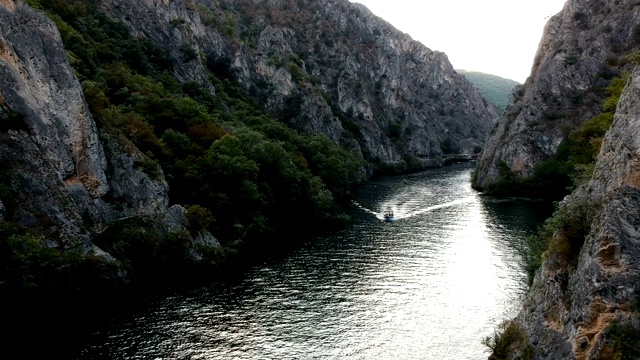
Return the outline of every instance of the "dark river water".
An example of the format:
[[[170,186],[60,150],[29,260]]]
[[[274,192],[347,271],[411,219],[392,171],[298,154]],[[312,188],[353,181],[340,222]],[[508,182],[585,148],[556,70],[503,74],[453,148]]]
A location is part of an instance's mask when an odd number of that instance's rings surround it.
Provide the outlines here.
[[[527,287],[527,278],[518,249],[524,237],[529,236],[550,212],[549,204],[518,200],[501,200],[483,197],[469,187],[472,165],[457,165],[413,175],[375,180],[357,193],[349,226],[329,236],[314,239],[284,258],[253,267],[243,278],[157,301],[146,311],[116,325],[83,351],[82,359],[389,359],[486,359],[488,354],[481,342],[502,320],[514,315]],[[383,222],[382,213],[387,207],[393,209],[397,222]]]

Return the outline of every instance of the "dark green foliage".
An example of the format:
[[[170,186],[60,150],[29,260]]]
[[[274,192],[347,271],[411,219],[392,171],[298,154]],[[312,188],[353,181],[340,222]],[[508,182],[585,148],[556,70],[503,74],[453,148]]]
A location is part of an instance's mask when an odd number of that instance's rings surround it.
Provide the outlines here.
[[[575,266],[581,249],[590,230],[592,223],[600,209],[599,204],[573,202],[558,207],[552,216],[546,220],[543,226],[538,230],[538,234],[528,238],[525,246],[520,252],[523,258],[528,276],[529,284],[531,284],[536,270],[542,265],[543,254],[550,259],[549,265],[563,268]]]
[[[21,130],[28,131],[29,127],[22,115],[18,113],[2,107],[0,103],[0,132],[6,132],[10,130]]]
[[[488,347],[492,352],[489,359],[496,360],[503,360],[515,358],[526,360],[532,360],[534,357],[534,349],[529,343],[527,336],[520,326],[513,321],[505,321],[499,325],[498,330],[491,336],[483,339],[482,344]]]
[[[387,136],[391,139],[398,139],[401,137],[402,133],[402,125],[397,123],[393,123],[389,125],[387,129]]]
[[[451,138],[446,138],[440,142],[440,147],[443,153],[446,154],[456,154],[460,153],[461,150],[458,144],[454,142]]]
[[[208,209],[198,205],[193,205],[188,207],[187,207],[185,215],[189,223],[191,230],[196,232],[207,228],[216,221],[211,211]]]
[[[293,80],[299,83],[300,83],[304,82],[305,78],[305,73],[299,65],[293,62],[291,64],[290,62],[288,69],[291,75]]]
[[[80,293],[105,290],[114,285],[113,279],[118,271],[114,265],[108,264],[93,256],[84,256],[80,249],[80,245],[74,242],[52,247],[50,243],[45,245],[43,236],[33,231],[19,231],[15,226],[8,222],[0,221],[0,293],[3,301],[18,300],[34,300],[42,296],[49,296],[52,292],[61,293],[67,293],[70,297]]]
[[[149,40],[136,38],[130,35],[124,24],[112,20],[85,1],[75,0],[62,1],[58,0],[31,0],[30,4],[44,9],[52,20],[56,23],[69,54],[74,60],[74,68],[84,78],[93,78],[102,64],[122,62],[135,72],[144,75],[155,75],[165,70],[171,69],[172,65],[168,56]]]
[[[281,113],[280,118],[283,122],[287,123],[291,120],[299,116],[302,112],[303,98],[300,94],[293,94],[285,98],[285,106]]]
[[[528,285],[531,286],[533,282],[535,274],[542,264],[542,255],[548,246],[546,239],[539,235],[531,235],[524,239],[524,241],[517,249],[522,257],[525,270],[527,274]]]
[[[553,256],[560,260],[564,266],[576,264],[579,252],[591,227],[591,225],[599,208],[598,204],[580,203],[575,202],[558,208],[551,218],[546,221],[540,232],[540,236],[547,241],[549,256]]]
[[[503,160],[497,164],[500,176],[499,180],[494,183],[488,185],[485,189],[486,193],[498,196],[521,196],[552,199],[560,199],[567,194],[572,183],[569,175],[572,167],[564,162],[552,159],[539,163],[534,170],[534,174],[529,177],[523,177],[519,176],[512,171]]]
[[[135,162],[135,166],[141,169],[146,174],[150,177],[154,179],[158,179],[161,177],[161,173],[159,169],[159,166],[157,162],[149,158],[143,158]]]
[[[490,194],[502,196],[509,195],[536,197],[558,200],[567,195],[572,188],[589,179],[594,168],[596,156],[600,150],[603,138],[613,121],[614,112],[629,75],[625,74],[612,79],[605,91],[609,96],[604,100],[602,113],[583,123],[581,127],[571,132],[560,146],[554,156],[537,164],[531,177],[518,176],[503,161],[497,164],[501,179],[487,186],[485,192]]]
[[[415,171],[424,169],[423,165],[416,157],[408,155],[405,155],[403,159],[407,165],[407,170],[410,171]]]
[[[215,88],[215,95],[203,86],[192,82],[181,84],[173,76],[173,62],[156,44],[147,39],[134,37],[123,23],[112,20],[89,2],[77,0],[33,0],[29,3],[43,10],[58,26],[75,71],[80,76],[89,108],[100,128],[118,139],[125,137],[148,157],[138,159],[135,165],[152,178],[161,178],[161,169],[170,187],[170,202],[174,204],[191,204],[186,211],[193,233],[207,227],[226,247],[220,251],[213,251],[215,256],[234,254],[239,248],[256,248],[267,242],[260,241],[268,236],[271,250],[300,237],[289,234],[304,229],[308,232],[321,227],[340,217],[339,203],[346,201],[363,165],[356,157],[322,136],[303,136],[269,115],[249,97],[243,88],[233,82],[234,76],[230,58],[210,56],[202,57],[210,72],[210,82]],[[123,263],[134,279],[158,277],[189,265],[188,234],[167,236],[155,232],[151,223],[140,220],[117,223],[96,239],[96,243]],[[212,9],[194,6],[192,10],[200,13],[204,20],[233,35],[238,24],[231,14],[219,22]],[[301,114],[302,101],[300,96],[291,96],[282,119],[286,121]],[[182,61],[198,61],[201,56],[186,43],[180,49]],[[294,78],[304,75],[301,60],[293,55],[287,62]]]
[[[222,80],[229,79],[233,79],[235,76],[235,74],[231,67],[231,63],[232,59],[229,57],[221,57],[217,58],[213,57],[207,57],[207,68],[217,77]]]
[[[206,25],[215,27],[219,24],[218,23],[216,16],[208,7],[202,5],[198,5],[197,7],[197,11],[200,16],[202,20]]]
[[[610,328],[608,336],[609,342],[612,349],[612,355],[611,359],[616,360],[634,360],[640,358],[640,331],[629,325],[625,325],[615,324]]]
[[[140,280],[151,281],[155,278],[167,281],[176,277],[179,271],[187,268],[191,263],[189,256],[189,234],[181,234],[163,235],[155,231],[152,220],[139,219],[125,220],[110,226],[106,231],[95,238],[94,243],[117,258],[134,281]]]
[[[183,62],[189,62],[198,59],[198,54],[196,50],[188,44],[187,43],[183,43],[180,47],[179,49],[183,56]]]
[[[479,91],[485,98],[495,106],[499,113],[503,113],[504,112],[509,101],[509,97],[515,86],[519,85],[521,83],[508,79],[502,78],[497,76],[478,72],[461,70],[457,70],[467,78]]]

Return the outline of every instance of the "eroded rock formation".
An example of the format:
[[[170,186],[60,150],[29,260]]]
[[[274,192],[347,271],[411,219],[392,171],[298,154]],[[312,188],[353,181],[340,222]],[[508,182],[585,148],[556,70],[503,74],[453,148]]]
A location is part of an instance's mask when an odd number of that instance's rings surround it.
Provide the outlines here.
[[[611,78],[623,67],[624,56],[640,48],[640,36],[636,26],[640,19],[640,7],[633,1],[569,0],[560,13],[551,18],[547,24],[535,58],[531,74],[523,86],[513,91],[513,100],[489,136],[480,160],[475,186],[483,188],[500,178],[498,163],[504,162],[516,175],[530,176],[538,163],[553,156],[570,131],[576,129],[584,122],[601,112],[603,99],[607,96],[603,90]]]
[[[80,249],[86,254],[93,254],[113,262],[111,257],[92,244],[92,238],[115,222],[136,217],[158,217],[166,213],[168,206],[168,186],[158,167],[159,176],[153,177],[143,171],[138,163],[149,159],[127,140],[99,132],[86,104],[80,83],[72,71],[56,26],[41,13],[34,10],[21,1],[6,0],[0,3],[0,117],[2,124],[0,134],[0,159],[3,187],[15,195],[2,208],[3,219],[10,211],[10,221],[22,228],[44,234],[47,246],[63,249]]]
[[[491,134],[481,159],[476,186],[482,188],[500,178],[498,163],[502,162],[519,175],[530,176],[536,164],[552,156],[568,133],[589,118],[602,111],[603,88],[613,73],[625,71],[631,73],[617,105],[612,126],[606,133],[590,180],[581,185],[562,201],[552,226],[553,232],[548,240],[548,248],[514,325],[524,336],[527,342],[513,347],[506,358],[565,359],[608,359],[637,357],[640,346],[640,320],[637,306],[640,292],[640,147],[640,76],[635,65],[625,60],[639,48],[639,34],[640,4],[635,1],[568,0],[562,12],[550,20],[545,30],[531,75],[524,86],[514,93],[514,100]]]
[[[574,213],[582,212],[591,221],[585,225],[590,228],[574,263],[567,263],[566,255],[554,247],[548,251],[516,321],[524,329],[536,351],[536,359],[605,359],[620,353],[616,348],[616,341],[632,341],[617,338],[616,328],[638,329],[640,324],[637,308],[640,274],[640,145],[637,135],[640,131],[640,75],[636,72],[631,78],[618,106],[613,127],[607,134],[600,153],[592,180],[563,201],[562,207]],[[580,241],[576,239],[563,239],[564,233],[558,232],[553,241]],[[628,346],[639,346],[632,343]]]
[[[455,72],[444,53],[433,51],[400,32],[361,5],[341,0],[292,1],[178,1],[166,2],[149,0],[134,2],[115,0],[105,0],[97,2],[105,11],[126,23],[134,33],[151,38],[167,49],[176,60],[176,75],[182,80],[193,80],[213,89],[206,76],[207,68],[220,77],[228,77],[241,83],[253,97],[291,126],[306,133],[321,134],[362,154],[367,161],[399,165],[399,169],[407,169],[405,161],[411,159],[417,168],[437,165],[444,152],[472,152],[473,148],[482,144],[497,117],[495,110],[464,77]],[[194,56],[184,57],[189,48]]]

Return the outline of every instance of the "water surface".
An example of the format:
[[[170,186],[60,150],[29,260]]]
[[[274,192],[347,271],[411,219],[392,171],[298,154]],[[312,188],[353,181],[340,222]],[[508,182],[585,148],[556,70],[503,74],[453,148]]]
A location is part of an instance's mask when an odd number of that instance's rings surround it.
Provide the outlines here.
[[[527,279],[517,247],[549,213],[549,205],[527,201],[484,198],[469,187],[471,165],[457,165],[409,176],[379,179],[359,191],[351,213],[352,220],[347,228],[309,242],[285,258],[271,261],[253,268],[242,278],[159,301],[146,311],[113,328],[85,349],[81,358],[146,359],[482,359],[488,356],[480,342],[504,319],[513,316],[527,287]],[[383,222],[382,212],[392,208],[397,222]]]

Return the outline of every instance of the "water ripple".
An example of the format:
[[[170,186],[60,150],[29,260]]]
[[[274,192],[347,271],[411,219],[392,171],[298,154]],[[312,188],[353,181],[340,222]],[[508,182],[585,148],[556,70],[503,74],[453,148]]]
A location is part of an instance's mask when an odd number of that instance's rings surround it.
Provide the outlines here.
[[[526,289],[526,278],[516,246],[547,213],[535,212],[535,204],[486,201],[469,188],[470,167],[459,166],[405,177],[379,180],[360,190],[352,215],[352,226],[309,243],[287,258],[253,268],[241,281],[213,285],[204,291],[167,298],[128,322],[114,327],[105,338],[87,347],[81,358],[172,359],[478,359],[487,357],[480,342],[503,319],[513,315],[520,297]],[[384,223],[381,213],[388,208],[393,209],[397,222]]]

